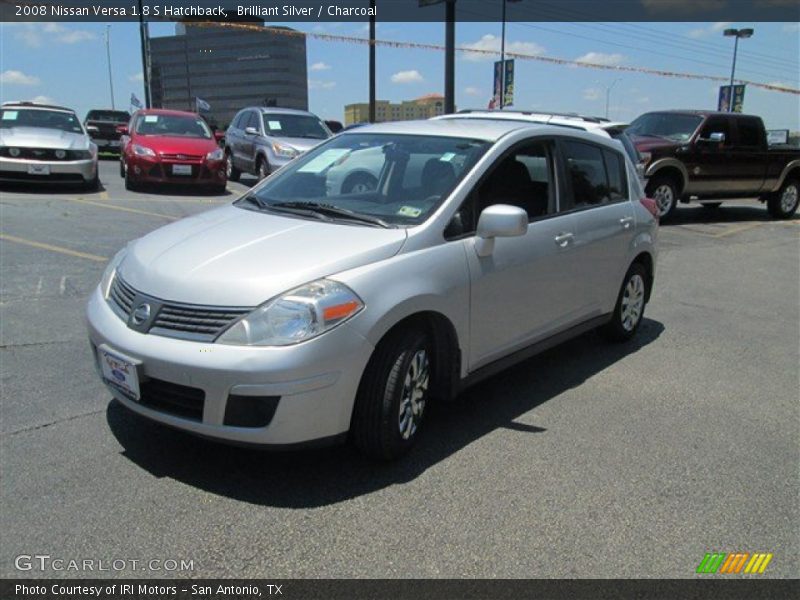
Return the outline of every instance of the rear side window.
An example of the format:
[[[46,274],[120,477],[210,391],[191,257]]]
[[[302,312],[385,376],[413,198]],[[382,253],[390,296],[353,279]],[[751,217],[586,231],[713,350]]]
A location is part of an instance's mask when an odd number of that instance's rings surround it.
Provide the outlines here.
[[[238,113],[231,124],[231,127],[240,129],[244,128],[242,126],[243,116],[247,113],[240,112],[239,115]]]
[[[627,199],[627,179],[625,175],[625,162],[619,153],[582,142],[566,141],[563,146],[567,175],[572,191],[572,208],[578,209],[606,204]]]
[[[748,118],[740,118],[737,122],[739,137],[739,142],[741,146],[760,147],[762,143],[762,130],[757,120]]]

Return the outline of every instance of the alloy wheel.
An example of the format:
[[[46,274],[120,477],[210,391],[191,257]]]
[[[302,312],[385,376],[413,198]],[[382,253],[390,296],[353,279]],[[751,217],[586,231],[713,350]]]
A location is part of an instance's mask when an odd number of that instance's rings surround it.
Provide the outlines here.
[[[398,423],[399,430],[402,438],[406,441],[413,436],[422,418],[425,406],[430,376],[430,366],[427,351],[422,349],[416,352],[411,360],[404,378],[402,393],[399,410]]]
[[[784,190],[781,196],[781,208],[783,212],[790,213],[796,205],[798,201],[798,188],[796,184],[789,184]]]
[[[674,201],[674,193],[671,187],[665,183],[656,188],[653,194],[653,198],[656,202],[660,218],[668,213],[672,206]]]
[[[621,313],[620,315],[623,328],[627,331],[633,331],[640,319],[643,311],[645,291],[645,285],[641,275],[635,273],[629,280],[625,288],[622,299]]]

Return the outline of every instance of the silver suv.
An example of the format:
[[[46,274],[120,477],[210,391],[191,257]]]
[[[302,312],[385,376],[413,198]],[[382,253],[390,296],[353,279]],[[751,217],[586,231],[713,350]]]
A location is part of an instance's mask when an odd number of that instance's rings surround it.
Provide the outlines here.
[[[625,341],[636,335],[654,282],[658,229],[654,206],[643,194],[630,161],[616,142],[576,129],[498,120],[441,120],[373,125],[340,134],[300,157],[233,203],[174,223],[130,243],[112,259],[88,305],[88,327],[98,373],[122,405],[153,420],[206,437],[237,443],[282,446],[336,441],[350,434],[355,443],[369,455],[389,460],[406,452],[418,437],[428,405],[456,395],[467,386],[558,342],[598,327],[609,339]],[[378,150],[384,162],[376,188],[346,193],[327,184],[330,171],[360,167],[359,154]]]
[[[242,173],[251,173],[262,179],[288,162],[333,135],[326,125],[314,114],[304,111],[290,109],[255,107],[248,107],[240,111],[233,119],[225,134],[225,147],[227,166],[227,176],[229,180],[237,181]]]

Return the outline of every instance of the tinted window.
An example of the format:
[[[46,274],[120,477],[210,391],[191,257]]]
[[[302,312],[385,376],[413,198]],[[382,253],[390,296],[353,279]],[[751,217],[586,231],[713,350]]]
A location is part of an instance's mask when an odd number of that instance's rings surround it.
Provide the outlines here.
[[[331,134],[318,118],[310,115],[275,113],[263,113],[264,128],[268,135],[275,137],[284,137],[318,139],[327,139]]]
[[[120,123],[125,123],[129,120],[130,116],[128,112],[124,111],[91,110],[87,115],[87,120],[106,121]]]
[[[630,134],[645,137],[658,137],[676,141],[688,141],[702,121],[702,117],[698,115],[677,113],[646,113],[633,121],[627,131]]]
[[[737,121],[739,137],[739,144],[745,146],[760,147],[763,142],[763,138],[762,129],[756,119],[742,118]]]
[[[206,123],[199,117],[169,114],[146,114],[139,117],[136,127],[136,133],[143,135],[189,137],[211,139],[211,132]]]
[[[700,139],[710,139],[711,133],[723,133],[725,137],[724,143],[730,143],[731,139],[730,123],[728,119],[724,118],[715,118],[711,117],[703,126],[699,136]]]
[[[621,142],[627,154],[634,165],[641,161],[641,158],[629,136],[624,131],[609,131],[611,137]]]
[[[608,180],[608,193],[610,201],[615,201],[627,199],[627,185],[625,174],[625,164],[623,158],[619,153],[603,149],[603,155],[605,162]]]
[[[571,184],[573,196],[573,208],[579,208],[594,205],[598,205],[609,200],[609,186],[603,158],[603,153],[599,147],[579,142],[568,141],[563,143],[566,163],[567,175]]]
[[[256,112],[252,111],[248,111],[245,123],[243,128],[252,127],[259,130],[258,123],[258,117]]]
[[[242,125],[243,117],[246,113],[241,112],[236,115],[236,116],[231,124],[231,127],[241,129],[243,129]]]

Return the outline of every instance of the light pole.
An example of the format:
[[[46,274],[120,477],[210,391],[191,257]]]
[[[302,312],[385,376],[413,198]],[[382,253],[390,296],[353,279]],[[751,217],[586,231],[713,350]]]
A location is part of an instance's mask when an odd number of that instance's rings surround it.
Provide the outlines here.
[[[735,37],[734,49],[729,90],[729,96],[728,111],[733,112],[733,103],[734,79],[738,46],[738,42],[740,38],[748,38],[752,36],[754,32],[754,28],[748,28],[740,29],[730,28],[724,30],[724,37]]]
[[[605,116],[606,118],[610,118],[609,117],[610,93],[613,88],[621,79],[617,78],[610,85],[606,87],[606,97]]]
[[[115,105],[113,83],[111,63],[110,46],[110,25],[107,25],[106,28],[105,38],[107,54],[109,80],[112,110],[115,110]]]
[[[521,0],[502,0],[502,17],[501,40],[501,54],[500,63],[501,67],[500,88],[499,108],[501,109],[504,107],[505,85],[505,40],[506,18],[506,6],[507,2],[518,2]]]

